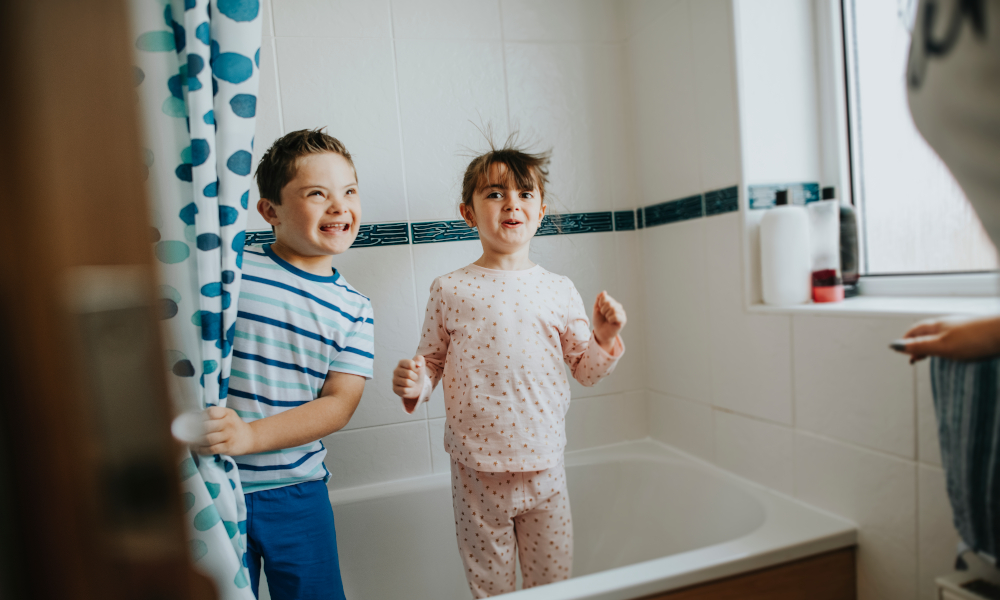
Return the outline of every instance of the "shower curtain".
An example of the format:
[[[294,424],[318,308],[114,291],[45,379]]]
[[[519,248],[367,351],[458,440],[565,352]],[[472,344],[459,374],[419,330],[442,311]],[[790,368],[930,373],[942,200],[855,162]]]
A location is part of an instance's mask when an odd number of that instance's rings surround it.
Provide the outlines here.
[[[250,187],[261,37],[260,0],[130,0],[135,50],[134,84],[145,131],[145,157],[153,217],[151,234],[160,274],[159,289],[170,387],[177,410],[197,410],[226,404]],[[182,498],[192,561],[215,582],[222,599],[253,599],[244,557],[246,548],[245,503],[236,463],[228,456],[199,456],[189,452],[181,458]]]

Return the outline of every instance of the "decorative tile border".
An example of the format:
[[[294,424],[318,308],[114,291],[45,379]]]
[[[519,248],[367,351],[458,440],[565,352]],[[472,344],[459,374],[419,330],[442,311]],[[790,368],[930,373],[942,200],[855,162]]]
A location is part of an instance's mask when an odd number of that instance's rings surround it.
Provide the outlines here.
[[[630,231],[636,229],[636,213],[630,210],[625,211],[614,211],[614,227],[615,231]]]
[[[804,182],[798,183],[751,185],[749,189],[749,208],[754,209],[766,209],[775,206],[775,196],[777,191],[786,189],[789,193],[789,203],[799,205],[803,205],[820,200],[820,193],[819,184],[815,182]]]
[[[576,234],[581,233],[609,232],[614,230],[612,212],[605,212],[573,213],[549,215],[544,217],[536,233],[536,237],[543,236]]]
[[[738,210],[738,187],[732,187],[708,192],[704,194],[656,204],[634,210],[555,214],[545,216],[535,236],[544,236],[621,231],[629,231],[701,217],[727,213]],[[388,223],[362,224],[352,248],[362,248],[397,245],[437,243],[479,239],[478,231],[467,226],[463,220],[446,220],[411,223],[400,222]],[[246,246],[274,242],[276,237],[271,230],[246,231]],[[818,199],[818,186],[814,194]],[[773,204],[773,190],[771,198]]]
[[[704,216],[703,198],[701,194],[689,197],[648,206],[643,209],[647,228],[650,227],[697,218]]]
[[[704,195],[705,211],[705,216],[712,216],[737,211],[738,209],[738,186],[732,186],[728,188],[708,192]]]

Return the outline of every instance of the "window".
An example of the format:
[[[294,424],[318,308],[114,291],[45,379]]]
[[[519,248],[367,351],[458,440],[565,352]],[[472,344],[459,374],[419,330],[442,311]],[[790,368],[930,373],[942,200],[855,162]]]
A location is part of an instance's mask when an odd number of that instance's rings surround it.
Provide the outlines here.
[[[852,189],[859,220],[860,266],[862,275],[974,272],[998,269],[997,254],[956,180],[915,128],[907,104],[905,76],[911,26],[915,18],[917,0],[842,0],[850,141]]]

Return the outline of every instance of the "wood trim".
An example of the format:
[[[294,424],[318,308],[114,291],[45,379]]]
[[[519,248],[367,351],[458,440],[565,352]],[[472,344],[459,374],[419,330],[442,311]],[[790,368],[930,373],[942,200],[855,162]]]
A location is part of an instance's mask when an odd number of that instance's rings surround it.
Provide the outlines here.
[[[854,600],[856,596],[855,548],[851,547],[814,556],[788,563],[682,589],[646,597],[641,600]]]

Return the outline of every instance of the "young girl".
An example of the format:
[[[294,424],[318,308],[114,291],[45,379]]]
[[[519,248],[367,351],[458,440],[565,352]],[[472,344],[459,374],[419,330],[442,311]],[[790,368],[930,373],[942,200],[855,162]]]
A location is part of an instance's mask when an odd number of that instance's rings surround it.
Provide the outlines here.
[[[578,382],[589,387],[611,373],[625,349],[619,334],[627,319],[622,306],[605,292],[598,295],[593,310],[594,329],[591,333],[584,305],[572,282],[529,261],[529,245],[546,211],[544,196],[549,155],[532,155],[506,144],[472,160],[463,179],[461,214],[470,226],[478,229],[484,254],[472,264],[433,280],[417,355],[411,360],[402,360],[394,372],[393,389],[411,414],[440,381],[444,387],[446,411],[445,447],[451,456],[454,510],[459,548],[469,583],[476,599],[514,591],[516,545],[525,588],[569,578],[572,564],[572,529],[563,460],[566,415],[571,391],[561,361],[566,361]]]

